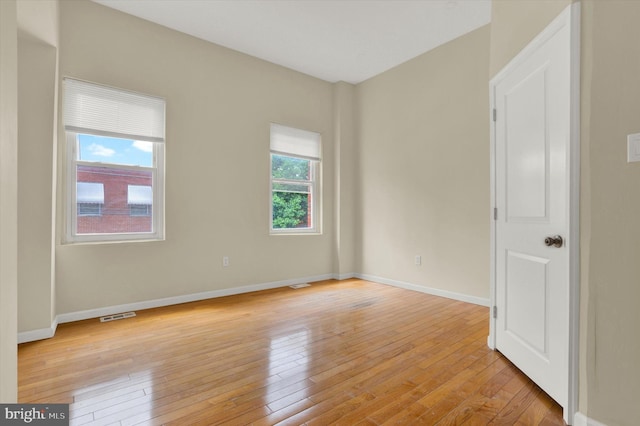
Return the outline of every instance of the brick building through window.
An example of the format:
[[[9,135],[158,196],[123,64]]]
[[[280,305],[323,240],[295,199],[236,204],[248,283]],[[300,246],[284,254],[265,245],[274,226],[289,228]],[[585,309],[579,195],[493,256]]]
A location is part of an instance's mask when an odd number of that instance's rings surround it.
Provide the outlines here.
[[[107,167],[79,165],[77,169],[77,234],[129,233],[152,232],[152,171],[144,171],[123,169],[116,169]]]

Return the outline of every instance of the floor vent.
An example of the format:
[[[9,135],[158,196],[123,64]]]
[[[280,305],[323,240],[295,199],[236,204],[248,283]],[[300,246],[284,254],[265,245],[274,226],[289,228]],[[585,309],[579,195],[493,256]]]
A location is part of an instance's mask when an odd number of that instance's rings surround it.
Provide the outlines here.
[[[127,313],[122,313],[116,314],[100,317],[100,321],[103,322],[107,322],[122,319],[128,318],[136,316],[135,312],[125,312]]]
[[[293,289],[297,289],[301,288],[308,287],[311,285],[307,283],[299,283],[301,284],[296,284],[289,286],[289,287]]]

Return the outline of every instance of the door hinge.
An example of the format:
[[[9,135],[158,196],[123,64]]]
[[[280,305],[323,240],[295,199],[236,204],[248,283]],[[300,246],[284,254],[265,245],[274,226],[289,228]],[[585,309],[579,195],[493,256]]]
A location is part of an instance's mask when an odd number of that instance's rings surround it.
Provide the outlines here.
[[[497,207],[495,207],[493,213],[494,222],[495,221],[497,221],[498,217],[498,211]]]
[[[492,313],[493,318],[496,319],[497,317],[497,306],[493,306]]]
[[[496,122],[497,120],[497,111],[494,107],[492,114],[493,114],[493,121]]]

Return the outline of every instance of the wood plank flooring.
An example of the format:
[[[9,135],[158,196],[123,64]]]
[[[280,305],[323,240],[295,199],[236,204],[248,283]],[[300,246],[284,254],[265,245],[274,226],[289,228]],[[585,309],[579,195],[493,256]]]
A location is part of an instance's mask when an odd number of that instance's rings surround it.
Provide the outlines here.
[[[70,403],[71,425],[297,425],[517,425],[563,425],[561,408],[498,352],[487,349],[488,308],[359,280],[319,282],[302,289],[278,289],[142,311],[134,318],[104,323],[96,319],[60,325],[53,339],[19,345],[19,401],[26,403]]]

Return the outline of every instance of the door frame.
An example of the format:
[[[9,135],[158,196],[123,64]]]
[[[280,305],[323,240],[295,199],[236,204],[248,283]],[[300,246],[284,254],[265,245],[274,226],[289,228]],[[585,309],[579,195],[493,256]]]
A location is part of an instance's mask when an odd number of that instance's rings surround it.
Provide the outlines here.
[[[494,217],[496,204],[496,129],[494,117],[496,87],[512,69],[519,65],[564,26],[570,25],[570,139],[568,156],[570,181],[569,186],[569,240],[567,246],[569,250],[569,307],[567,305],[569,326],[568,367],[568,400],[567,407],[563,407],[563,416],[567,424],[572,424],[578,410],[579,370],[580,292],[580,170],[580,2],[573,2],[568,6],[540,33],[502,69],[490,81],[490,200],[490,297],[492,313],[496,303],[496,222]],[[490,317],[490,330],[488,338],[488,345],[491,349],[496,350],[496,320],[493,313]]]

